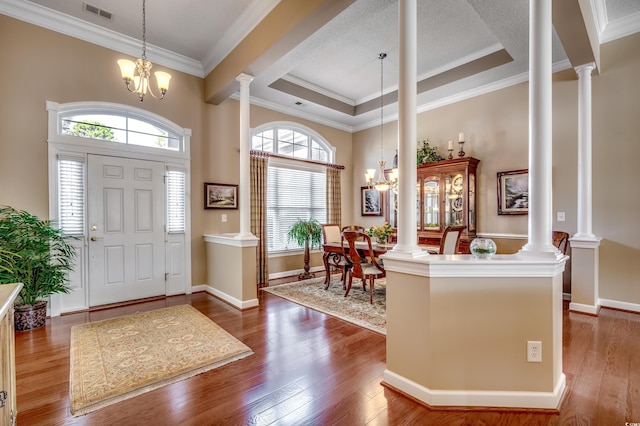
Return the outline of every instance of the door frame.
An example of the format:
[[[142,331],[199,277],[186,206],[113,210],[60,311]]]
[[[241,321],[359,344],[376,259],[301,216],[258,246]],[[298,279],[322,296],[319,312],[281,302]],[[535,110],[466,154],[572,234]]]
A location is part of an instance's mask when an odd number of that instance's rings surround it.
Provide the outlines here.
[[[126,105],[101,102],[78,102],[62,104],[46,101],[46,107],[48,114],[48,172],[49,194],[49,218],[57,221],[59,212],[58,199],[58,178],[57,161],[58,157],[75,157],[84,161],[85,173],[87,165],[87,156],[91,154],[161,162],[165,165],[165,173],[168,169],[185,171],[185,232],[181,235],[183,240],[184,278],[184,288],[166,287],[167,295],[176,294],[191,294],[192,288],[191,276],[190,165],[190,142],[191,130],[179,126],[163,117],[144,110]],[[161,128],[167,129],[181,138],[181,148],[177,151],[118,143],[61,134],[61,118],[73,112],[96,113],[126,115],[156,124]],[[88,232],[86,228],[83,238],[77,242],[78,253],[76,268],[70,280],[78,291],[78,300],[70,306],[65,306],[63,298],[65,294],[51,295],[48,309],[51,316],[59,316],[61,313],[88,309]],[[165,258],[175,254],[175,247],[169,252],[172,236],[165,233]],[[165,196],[165,225],[166,223],[166,200]],[[85,205],[85,228],[87,227]]]

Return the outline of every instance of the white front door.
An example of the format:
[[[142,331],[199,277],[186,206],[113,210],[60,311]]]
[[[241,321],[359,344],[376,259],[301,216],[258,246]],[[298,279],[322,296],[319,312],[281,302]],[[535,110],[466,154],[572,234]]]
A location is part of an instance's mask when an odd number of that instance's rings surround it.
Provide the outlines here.
[[[96,155],[88,155],[87,179],[87,213],[89,232],[88,270],[89,284],[89,307],[161,295],[165,295],[165,236],[164,163]]]

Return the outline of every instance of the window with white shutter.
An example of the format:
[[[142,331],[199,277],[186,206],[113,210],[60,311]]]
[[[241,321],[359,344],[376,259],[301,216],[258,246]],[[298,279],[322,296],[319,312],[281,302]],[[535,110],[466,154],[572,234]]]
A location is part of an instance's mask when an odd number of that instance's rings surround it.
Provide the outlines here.
[[[167,190],[167,212],[168,216],[167,220],[168,224],[168,233],[176,234],[185,232],[185,193],[186,189],[185,185],[186,177],[184,171],[174,170],[168,170],[166,182]]]
[[[84,235],[85,225],[85,169],[84,159],[80,158],[70,158],[58,157],[59,215],[59,225],[65,234],[80,236]]]
[[[272,252],[302,248],[294,241],[288,242],[287,232],[292,225],[299,219],[315,218],[322,223],[326,221],[326,174],[324,168],[316,170],[289,168],[282,166],[269,166],[267,182],[267,221],[268,251]]]
[[[311,130],[291,123],[273,123],[261,127],[252,137],[252,149],[281,155],[292,159],[273,158],[269,160],[267,183],[267,234],[268,240],[267,249],[269,253],[284,252],[290,250],[300,250],[295,241],[288,242],[287,233],[291,226],[299,219],[315,218],[323,224],[326,220],[326,167],[320,164],[333,162],[334,148]]]

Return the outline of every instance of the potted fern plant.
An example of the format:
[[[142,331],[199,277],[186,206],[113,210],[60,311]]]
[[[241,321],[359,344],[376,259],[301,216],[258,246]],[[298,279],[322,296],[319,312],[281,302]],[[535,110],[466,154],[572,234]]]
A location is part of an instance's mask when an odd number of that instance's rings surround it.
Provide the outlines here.
[[[25,211],[19,211],[11,207],[0,207],[0,249],[3,254],[0,258],[0,284],[5,284],[21,282],[23,286],[15,303],[15,331],[31,330],[43,326],[46,320],[47,297],[57,293],[69,293],[70,289],[67,282],[68,274],[73,268],[73,260],[75,256],[75,249],[70,243],[71,237],[66,235],[49,220],[43,220]]]
[[[289,229],[287,235],[289,241],[296,241],[297,244],[304,247],[304,272],[297,277],[301,280],[304,279],[313,278],[314,274],[310,273],[310,248],[319,248],[321,243],[322,228],[319,222],[315,219],[311,218],[312,219],[298,219]]]

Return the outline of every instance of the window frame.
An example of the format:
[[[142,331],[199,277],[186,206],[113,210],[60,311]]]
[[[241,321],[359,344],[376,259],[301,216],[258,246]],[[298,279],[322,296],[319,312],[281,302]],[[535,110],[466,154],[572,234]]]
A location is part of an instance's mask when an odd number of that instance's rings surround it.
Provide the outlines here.
[[[336,148],[331,145],[321,135],[309,128],[295,123],[279,121],[266,123],[251,130],[251,137],[248,143],[251,150],[264,152],[270,154],[275,154],[269,160],[268,168],[274,167],[285,168],[307,171],[315,173],[322,172],[326,172],[326,167],[322,164],[334,164]],[[274,146],[277,146],[277,129],[286,129],[306,135],[308,139],[308,154],[307,158],[294,157],[293,155],[277,152],[277,148],[272,151],[265,151],[253,147],[253,137],[265,131],[274,130]],[[268,251],[268,257],[279,257],[297,255],[303,252],[303,248],[297,248]],[[328,155],[327,161],[323,161],[312,158],[313,148],[313,142],[318,143]],[[267,180],[267,187],[269,184],[269,180]],[[322,222],[326,221],[326,218]]]
[[[285,121],[277,121],[263,124],[252,130],[249,145],[250,150],[260,151],[267,153],[275,154],[289,158],[293,160],[306,160],[323,162],[329,164],[334,164],[335,158],[336,148],[330,144],[319,134],[313,130],[299,124]],[[276,147],[275,151],[265,151],[261,149],[253,148],[253,138],[264,131],[273,130],[276,136],[278,129],[291,131],[303,134],[308,137],[308,154],[307,158],[296,157],[283,153],[278,152],[277,147],[277,139],[274,135],[274,144]],[[324,161],[312,158],[313,150],[313,141],[317,142],[327,152],[328,158]]]
[[[167,295],[176,294],[192,294],[191,265],[191,180],[190,147],[191,129],[180,127],[168,120],[155,114],[132,106],[100,102],[80,102],[61,104],[46,100],[46,107],[48,114],[48,166],[49,198],[49,219],[58,220],[59,215],[58,158],[69,156],[84,159],[85,179],[88,155],[115,156],[125,158],[163,162],[166,169],[185,171],[185,233],[169,233],[165,231],[166,238],[165,247],[167,274]],[[102,140],[62,134],[61,129],[62,117],[67,117],[71,111],[83,114],[88,111],[98,111],[116,115],[123,113],[170,131],[181,138],[181,151]],[[57,316],[62,313],[88,308],[88,256],[88,234],[85,209],[85,232],[76,242],[78,249],[78,254],[74,277],[69,281],[73,292],[63,295],[51,296],[50,311],[51,316]],[[179,259],[182,269],[174,274],[171,258]],[[165,210],[168,215],[168,210],[165,187]],[[168,221],[165,214],[165,226]]]
[[[49,134],[55,133],[55,142],[76,146],[80,146],[95,153],[106,155],[114,155],[114,153],[120,153],[129,157],[142,159],[151,158],[162,161],[190,160],[190,142],[191,130],[179,127],[165,118],[153,113],[137,108],[126,105],[103,102],[75,102],[63,104],[47,101],[46,104],[47,110],[56,113],[49,115]],[[105,140],[64,134],[62,128],[62,120],[78,113],[84,115],[91,114],[118,115],[148,123],[179,139],[179,150],[174,150]]]

